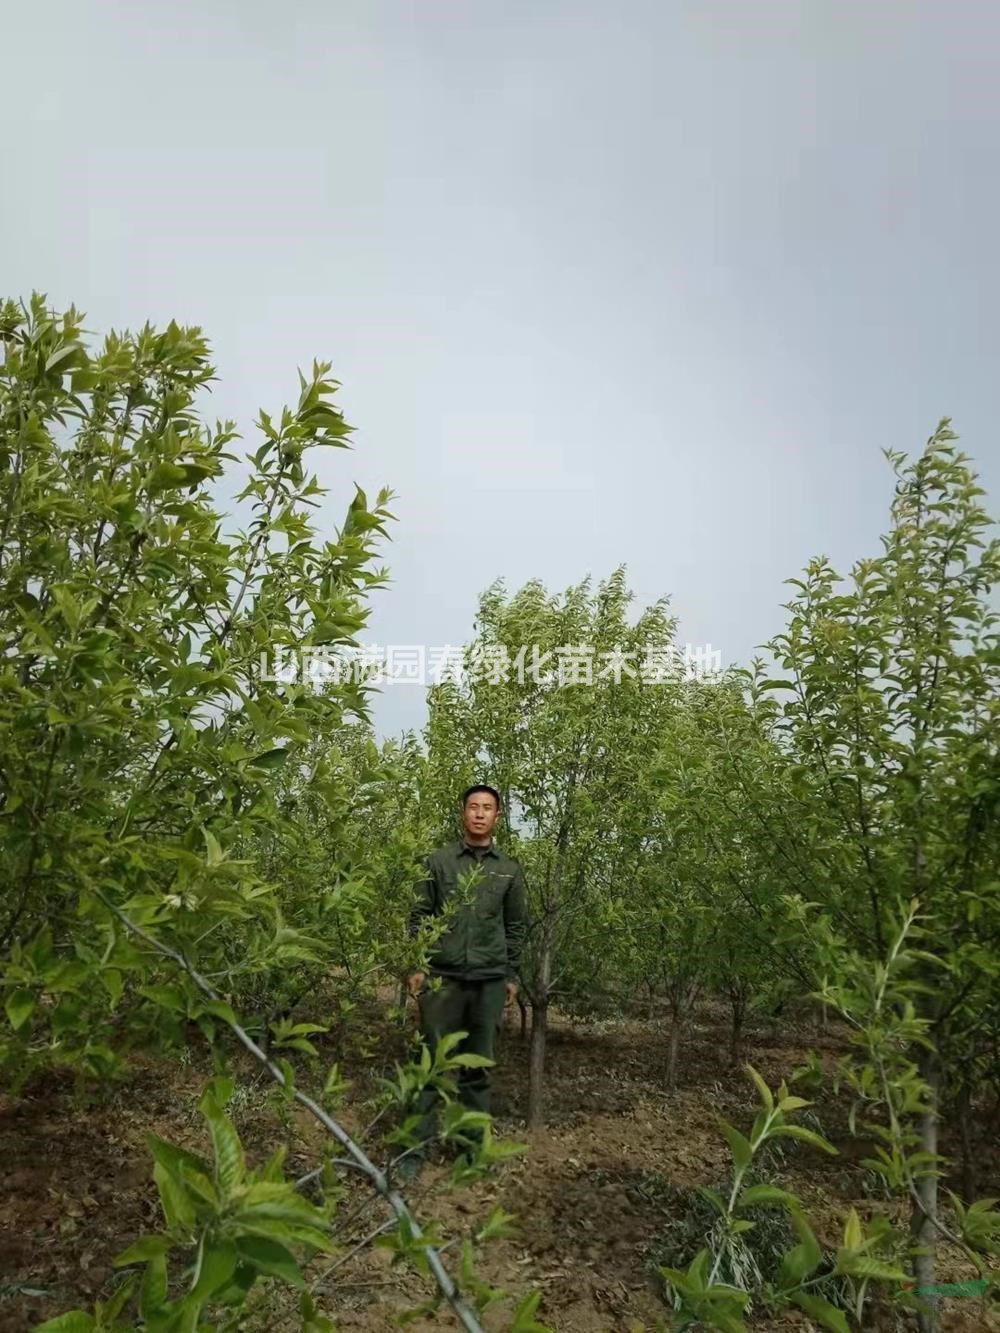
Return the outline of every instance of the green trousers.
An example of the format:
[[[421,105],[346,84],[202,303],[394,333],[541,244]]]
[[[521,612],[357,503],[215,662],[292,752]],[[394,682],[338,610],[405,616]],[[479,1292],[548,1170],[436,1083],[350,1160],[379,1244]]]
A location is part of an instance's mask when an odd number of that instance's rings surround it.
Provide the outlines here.
[[[440,989],[423,991],[419,1001],[422,1033],[432,1055],[440,1038],[447,1033],[462,1031],[468,1033],[457,1050],[481,1055],[493,1060],[496,1034],[504,1009],[507,982],[502,978],[479,981],[464,981],[442,977]],[[458,1073],[458,1093],[460,1102],[469,1109],[486,1112],[490,1111],[491,1068],[462,1068]],[[433,1088],[425,1088],[421,1095],[417,1108],[422,1117],[418,1135],[425,1141],[435,1136],[439,1095]]]

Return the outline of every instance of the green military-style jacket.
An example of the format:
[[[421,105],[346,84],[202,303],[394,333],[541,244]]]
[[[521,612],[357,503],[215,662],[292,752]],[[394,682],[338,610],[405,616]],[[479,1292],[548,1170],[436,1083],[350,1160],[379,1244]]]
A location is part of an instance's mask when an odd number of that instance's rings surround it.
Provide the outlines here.
[[[487,849],[476,849],[459,840],[432,853],[424,862],[426,877],[418,886],[410,921],[411,933],[416,933],[423,918],[440,915],[456,896],[463,897],[463,885],[468,885],[468,900],[458,907],[452,924],[434,945],[428,962],[433,973],[464,980],[515,979],[527,926],[526,885],[519,861],[502,853],[493,843]]]

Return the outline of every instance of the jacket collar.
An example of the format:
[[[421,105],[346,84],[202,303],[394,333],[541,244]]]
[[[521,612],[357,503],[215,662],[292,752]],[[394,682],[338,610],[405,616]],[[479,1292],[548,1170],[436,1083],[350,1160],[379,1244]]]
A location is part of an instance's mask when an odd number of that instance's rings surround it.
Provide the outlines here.
[[[458,842],[457,847],[458,855],[471,854],[478,850],[483,850],[486,854],[499,859],[499,853],[493,840],[488,847],[481,849],[470,846],[463,838]]]

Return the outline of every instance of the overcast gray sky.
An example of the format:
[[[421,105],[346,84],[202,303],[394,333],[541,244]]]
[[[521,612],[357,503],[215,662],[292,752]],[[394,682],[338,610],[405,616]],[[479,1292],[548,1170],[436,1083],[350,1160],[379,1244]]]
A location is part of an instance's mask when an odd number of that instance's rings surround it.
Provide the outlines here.
[[[783,625],[784,580],[821,552],[842,566],[878,550],[892,488],[881,447],[917,450],[942,414],[951,414],[999,509],[1000,6],[990,0],[661,0],[657,3],[267,0],[0,4],[4,80],[0,289],[15,296],[40,287],[58,304],[77,303],[95,329],[175,319],[202,324],[213,340],[222,379],[213,409],[242,421],[295,395],[295,366],[332,359],[348,417],[358,428],[354,453],[322,456],[333,522],[355,482],[398,491],[390,589],[378,594],[369,639],[384,643],[460,644],[469,634],[479,590],[499,575],[513,588],[535,575],[555,589],[626,562],[639,601],[670,595],[684,642],[711,643],[739,661]],[[423,722],[422,691],[392,686],[376,714],[385,731]]]

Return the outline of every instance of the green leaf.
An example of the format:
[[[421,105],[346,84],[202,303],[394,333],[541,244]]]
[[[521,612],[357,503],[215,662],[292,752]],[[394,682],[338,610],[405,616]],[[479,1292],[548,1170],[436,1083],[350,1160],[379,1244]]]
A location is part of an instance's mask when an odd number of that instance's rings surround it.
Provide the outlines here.
[[[720,1333],[747,1333],[747,1324],[735,1311],[719,1306],[718,1299],[714,1299],[701,1314],[701,1322],[708,1321],[712,1327]],[[713,1293],[720,1293],[727,1290],[718,1285],[711,1289]]]
[[[99,1323],[104,1327],[112,1326],[131,1297],[136,1284],[138,1274],[131,1274],[126,1277],[111,1296],[106,1301],[98,1302],[96,1308]]]
[[[83,351],[81,344],[73,343],[59,348],[48,357],[45,364],[46,373],[53,371],[61,364],[67,361]],[[62,373],[67,373],[70,367],[66,366]]]
[[[721,1217],[726,1217],[728,1211],[726,1202],[721,1195],[716,1189],[709,1187],[699,1187],[698,1191],[716,1210]]]
[[[265,769],[271,769],[279,767],[285,763],[288,757],[288,750],[284,748],[274,748],[261,753],[247,761],[250,766]]]
[[[508,1237],[516,1233],[516,1216],[507,1212],[498,1204],[492,1211],[487,1221],[479,1231],[476,1237],[477,1242],[483,1243],[491,1239]]]
[[[843,1236],[843,1245],[845,1249],[855,1250],[861,1246],[863,1239],[863,1232],[859,1217],[855,1208],[851,1207],[845,1221]]]
[[[284,1246],[275,1241],[262,1236],[242,1236],[237,1241],[237,1248],[241,1257],[262,1273],[280,1278],[297,1288],[304,1288],[305,1283],[298,1265],[292,1253]]]
[[[155,1160],[180,1181],[186,1168],[206,1175],[211,1173],[210,1164],[204,1159],[186,1149],[177,1146],[154,1135],[147,1135],[147,1144]]]
[[[202,1257],[198,1279],[193,1294],[207,1300],[217,1291],[223,1288],[230,1282],[237,1265],[237,1251],[234,1243],[216,1240],[205,1247]]]
[[[116,1268],[142,1262],[146,1262],[157,1255],[166,1254],[172,1247],[172,1242],[168,1237],[160,1235],[152,1235],[142,1237],[113,1259],[113,1264]]]
[[[200,1171],[185,1167],[182,1174],[182,1184],[202,1201],[207,1204],[212,1211],[218,1211],[220,1206],[220,1195],[212,1179]]]
[[[741,1208],[777,1204],[786,1206],[793,1205],[797,1202],[794,1196],[787,1191],[776,1186],[763,1184],[748,1187],[741,1192],[737,1201],[737,1206]]]
[[[37,1005],[37,996],[32,992],[23,989],[13,991],[6,999],[4,1008],[12,1027],[15,1031],[19,1030],[31,1015]]]
[[[838,1149],[816,1133],[802,1126],[796,1125],[781,1125],[772,1129],[771,1133],[772,1137],[792,1137],[800,1140],[830,1155],[838,1155]]]
[[[692,1290],[703,1292],[708,1282],[710,1257],[707,1249],[702,1248],[689,1264],[686,1275]]]
[[[837,1255],[836,1271],[850,1276],[890,1281],[908,1281],[909,1277],[903,1268],[896,1264],[878,1259],[862,1253],[855,1253],[840,1249]]]
[[[786,1253],[782,1261],[779,1277],[779,1286],[785,1290],[797,1287],[817,1270],[822,1260],[822,1251],[810,1227],[800,1212],[795,1209],[792,1213],[793,1225],[800,1238],[800,1244]]]
[[[242,1145],[232,1124],[224,1115],[209,1122],[216,1158],[217,1178],[225,1194],[231,1194],[242,1182],[245,1172],[245,1161]]]
[[[193,485],[216,473],[216,469],[212,466],[207,464],[189,462],[180,465],[185,473],[185,480],[189,485]]]
[[[773,1094],[765,1081],[759,1073],[747,1062],[745,1068],[757,1088],[763,1104],[768,1112],[772,1112],[774,1105]]]
[[[221,846],[215,836],[207,827],[202,827],[202,833],[206,846],[206,860],[208,866],[213,867],[223,863],[224,855]]]
[[[206,1013],[219,1019],[229,1025],[234,1025],[238,1022],[236,1016],[231,1006],[221,1001],[208,1001],[202,1007],[202,1012]]]
[[[683,1296],[694,1294],[687,1280],[687,1275],[685,1271],[667,1266],[661,1266],[657,1270],[661,1276],[667,1279],[677,1293]]]
[[[162,1307],[167,1298],[167,1275],[166,1260],[163,1255],[153,1256],[149,1262],[142,1280],[139,1297],[139,1309],[143,1319],[148,1323]]]
[[[231,1100],[235,1089],[235,1079],[229,1075],[217,1074],[209,1081],[205,1092],[212,1097],[220,1111],[224,1111]]]
[[[172,1230],[190,1230],[195,1224],[195,1207],[184,1185],[158,1161],[154,1166],[153,1177],[158,1190],[162,1209],[167,1226]]]
[[[176,987],[158,986],[154,985],[144,986],[139,987],[139,993],[159,1005],[182,1015],[187,1015],[187,1003],[181,991]]]
[[[199,1333],[199,1329],[203,1328],[200,1317],[204,1299],[194,1293],[190,1293],[182,1300],[177,1308],[171,1311],[166,1328],[172,1333]]]
[[[752,1157],[752,1150],[749,1141],[734,1127],[724,1120],[720,1120],[720,1128],[729,1145],[735,1166],[739,1169],[744,1169],[750,1164]]]
[[[548,1327],[538,1322],[535,1317],[541,1301],[542,1293],[537,1289],[528,1293],[517,1307],[511,1326],[510,1333],[551,1333]]]
[[[304,1037],[293,1037],[280,1041],[276,1041],[274,1045],[286,1049],[295,1049],[314,1056],[318,1055],[318,1051],[314,1044]]]
[[[49,1320],[42,1324],[36,1326],[34,1333],[89,1333],[97,1327],[93,1316],[86,1312],[79,1310],[75,1310]]]
[[[237,1268],[229,1284],[215,1293],[213,1299],[213,1303],[233,1306],[242,1304],[246,1299],[248,1293],[258,1278],[258,1273],[249,1263],[243,1262],[238,1264]]]
[[[187,481],[187,474],[184,467],[168,461],[164,461],[158,464],[149,474],[146,479],[145,486],[146,492],[151,496],[168,489],[174,489],[183,484]]]
[[[813,1294],[801,1292],[791,1292],[788,1298],[831,1333],[851,1333],[850,1327],[843,1311],[837,1308],[824,1298]]]
[[[104,968],[100,974],[100,981],[110,996],[112,1009],[119,1002],[123,989],[123,982],[121,972],[113,968]]]
[[[224,1194],[228,1197],[243,1182],[245,1171],[245,1159],[242,1145],[234,1127],[226,1115],[221,1111],[214,1088],[209,1087],[201,1099],[198,1106],[208,1123],[215,1157],[215,1177]]]
[[[799,1096],[790,1094],[782,1098],[779,1104],[779,1109],[783,1112],[790,1112],[810,1106],[812,1102]]]

